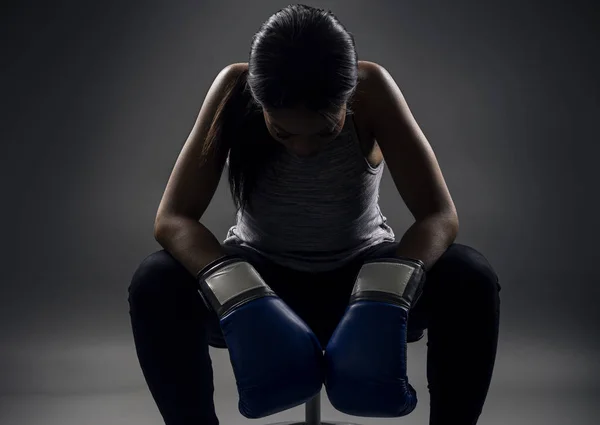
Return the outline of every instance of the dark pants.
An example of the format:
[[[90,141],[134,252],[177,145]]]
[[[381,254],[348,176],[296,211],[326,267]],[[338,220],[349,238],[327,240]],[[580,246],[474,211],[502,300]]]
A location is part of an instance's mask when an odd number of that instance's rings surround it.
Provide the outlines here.
[[[500,288],[496,274],[486,259],[477,251],[465,245],[452,244],[428,273],[422,295],[411,310],[409,317],[409,342],[419,340],[424,329],[428,330],[427,378],[430,395],[430,425],[474,425],[481,413],[490,383],[496,355],[499,325]],[[130,316],[137,353],[145,379],[166,425],[218,425],[213,402],[213,374],[208,346],[225,347],[216,316],[208,311],[199,297],[194,277],[166,251],[160,250],[145,258],[134,274],[129,290]],[[276,265],[247,248],[224,246],[230,252],[241,253],[256,269],[267,283],[311,328],[325,347],[344,312],[357,274],[365,259],[392,257],[398,245],[386,242],[374,248],[351,264],[330,272],[316,273],[301,272]]]

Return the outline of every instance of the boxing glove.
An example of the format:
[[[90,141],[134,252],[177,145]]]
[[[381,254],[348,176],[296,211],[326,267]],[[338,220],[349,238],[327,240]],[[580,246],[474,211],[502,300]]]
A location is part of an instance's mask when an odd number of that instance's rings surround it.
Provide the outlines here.
[[[416,392],[407,380],[407,326],[409,310],[421,294],[425,275],[422,262],[418,260],[394,258],[366,262],[359,271],[345,314],[336,328],[325,350],[325,386],[330,402],[338,411],[355,416],[376,417],[398,417],[407,415],[413,411],[417,404]]]
[[[248,418],[261,418],[303,404],[320,392],[323,382],[323,351],[317,338],[306,324],[271,290],[251,264],[236,256],[226,256],[210,264],[198,273],[199,292],[207,306],[218,315],[224,338],[227,345],[239,395],[238,407],[241,414]]]

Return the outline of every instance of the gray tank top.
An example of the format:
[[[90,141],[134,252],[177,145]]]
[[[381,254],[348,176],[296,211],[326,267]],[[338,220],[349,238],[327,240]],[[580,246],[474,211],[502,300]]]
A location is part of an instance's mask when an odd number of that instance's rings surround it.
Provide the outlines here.
[[[252,210],[238,211],[235,227],[230,227],[224,243],[245,246],[254,250],[276,263],[296,270],[318,272],[331,270],[342,266],[367,249],[385,241],[394,241],[394,234],[380,210],[378,202],[380,183],[384,166],[383,162],[375,168],[369,164],[361,149],[352,114],[348,115],[341,134],[314,157],[299,158],[284,150],[274,159],[274,163],[262,174],[252,194]]]

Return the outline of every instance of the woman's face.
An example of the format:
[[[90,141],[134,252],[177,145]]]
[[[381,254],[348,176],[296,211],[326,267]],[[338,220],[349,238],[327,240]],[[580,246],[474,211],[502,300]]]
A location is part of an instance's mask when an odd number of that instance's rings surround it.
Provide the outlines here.
[[[317,153],[329,142],[336,138],[344,127],[346,114],[346,106],[333,114],[335,118],[333,122],[321,114],[307,109],[303,107],[299,107],[291,109],[279,109],[267,111],[263,109],[263,113],[268,130],[274,139],[284,145],[286,149],[295,155],[301,157],[311,156]]]

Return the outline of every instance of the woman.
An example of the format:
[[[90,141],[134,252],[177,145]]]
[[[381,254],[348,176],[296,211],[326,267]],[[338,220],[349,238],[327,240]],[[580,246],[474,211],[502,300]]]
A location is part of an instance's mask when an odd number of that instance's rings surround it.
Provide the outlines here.
[[[397,85],[384,68],[372,62],[358,61],[353,38],[331,12],[300,5],[289,6],[270,17],[252,39],[249,62],[230,65],[222,70],[210,88],[196,122],[176,162],[157,213],[154,236],[164,249],[149,255],[138,268],[129,287],[130,314],[138,358],[150,390],[166,424],[217,424],[213,401],[213,377],[208,345],[224,347],[217,320],[198,296],[195,276],[208,264],[232,252],[243,256],[253,265],[268,285],[308,324],[324,347],[344,312],[358,271],[365,260],[396,256],[421,260],[427,273],[422,295],[410,311],[408,342],[420,339],[424,329],[428,329],[427,377],[430,396],[430,424],[475,424],[482,410],[491,379],[497,349],[500,287],[495,272],[483,256],[472,248],[454,243],[458,229],[457,213],[432,149],[417,125]],[[213,196],[226,164],[231,192],[239,213],[223,244],[199,221]],[[378,193],[385,160],[399,193],[416,220],[398,242],[378,207]]]

